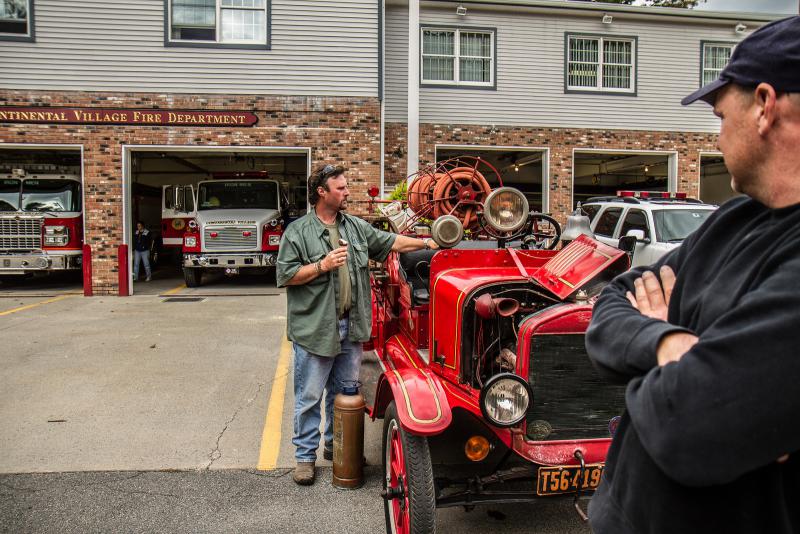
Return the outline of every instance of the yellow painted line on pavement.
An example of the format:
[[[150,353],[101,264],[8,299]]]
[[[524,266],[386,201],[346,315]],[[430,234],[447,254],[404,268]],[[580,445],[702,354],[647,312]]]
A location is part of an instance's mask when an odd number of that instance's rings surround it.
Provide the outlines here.
[[[276,469],[281,440],[281,430],[287,379],[289,372],[289,364],[292,347],[289,341],[284,337],[281,344],[279,358],[274,377],[263,430],[257,470],[271,470]]]
[[[164,295],[171,295],[177,293],[182,290],[186,288],[186,284],[182,284],[179,286],[174,288],[167,291],[162,294]]]
[[[0,316],[10,315],[10,314],[34,308],[43,305],[69,298],[73,296],[72,294],[64,294],[53,298],[36,303],[15,308],[0,312]]]

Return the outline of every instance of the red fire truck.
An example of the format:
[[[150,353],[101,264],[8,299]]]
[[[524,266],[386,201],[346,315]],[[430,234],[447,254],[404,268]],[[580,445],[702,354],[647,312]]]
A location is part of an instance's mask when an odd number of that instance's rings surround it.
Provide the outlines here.
[[[0,275],[19,275],[81,269],[83,237],[82,202],[80,177],[75,175],[29,174],[19,169],[0,178]]]
[[[583,515],[579,497],[589,495],[599,484],[608,447],[624,406],[624,388],[604,383],[595,373],[586,353],[584,338],[597,294],[612,277],[628,268],[629,260],[623,251],[581,235],[563,247],[558,223],[545,215],[530,212],[524,194],[507,186],[491,190],[475,162],[462,159],[422,172],[409,187],[410,218],[399,231],[420,233],[422,224],[433,220],[429,233],[444,248],[390,255],[386,262],[372,270],[373,328],[371,344],[377,357],[365,359],[361,376],[371,418],[383,418],[383,491],[387,533],[434,532],[436,508],[498,503],[523,503],[549,498],[573,498],[577,511]],[[468,229],[472,240],[461,240]]]

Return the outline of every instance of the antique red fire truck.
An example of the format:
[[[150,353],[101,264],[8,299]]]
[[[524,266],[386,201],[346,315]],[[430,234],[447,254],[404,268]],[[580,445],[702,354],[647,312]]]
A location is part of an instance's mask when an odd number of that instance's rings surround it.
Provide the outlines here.
[[[387,533],[434,532],[436,508],[497,503],[523,503],[545,498],[571,497],[579,514],[583,514],[579,496],[590,494],[599,483],[608,447],[624,404],[624,388],[600,381],[586,353],[584,337],[596,295],[612,277],[628,268],[629,260],[623,251],[580,235],[567,244],[559,243],[561,229],[553,218],[529,211],[525,195],[510,187],[489,188],[480,161],[463,158],[421,171],[410,185],[404,222],[392,221],[400,232],[420,232],[420,226],[431,222],[428,232],[443,248],[391,255],[381,266],[372,268],[374,359],[365,358],[361,376],[371,418],[383,418],[383,491]],[[461,240],[468,229],[471,240]]]
[[[80,177],[73,175],[39,174],[28,174],[21,168],[0,179],[0,275],[22,275],[81,269],[82,263],[83,228]]]

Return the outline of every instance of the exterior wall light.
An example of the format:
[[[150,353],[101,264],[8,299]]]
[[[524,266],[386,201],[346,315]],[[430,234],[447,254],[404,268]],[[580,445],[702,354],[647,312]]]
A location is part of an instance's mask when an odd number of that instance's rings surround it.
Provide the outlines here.
[[[611,24],[613,20],[613,16],[609,14],[604,14],[602,18],[602,23],[605,24]]]
[[[742,23],[738,23],[734,28],[735,33],[740,34],[742,34],[747,31],[747,27],[746,25]]]
[[[466,16],[467,12],[467,8],[460,4],[459,4],[457,8],[456,9],[456,14],[460,16]]]

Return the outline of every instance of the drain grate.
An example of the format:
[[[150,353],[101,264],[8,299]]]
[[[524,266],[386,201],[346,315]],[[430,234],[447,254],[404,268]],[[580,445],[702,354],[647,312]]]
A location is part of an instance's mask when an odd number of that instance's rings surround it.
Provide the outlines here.
[[[163,300],[162,302],[197,302],[205,300],[205,298],[201,297],[170,297]]]

